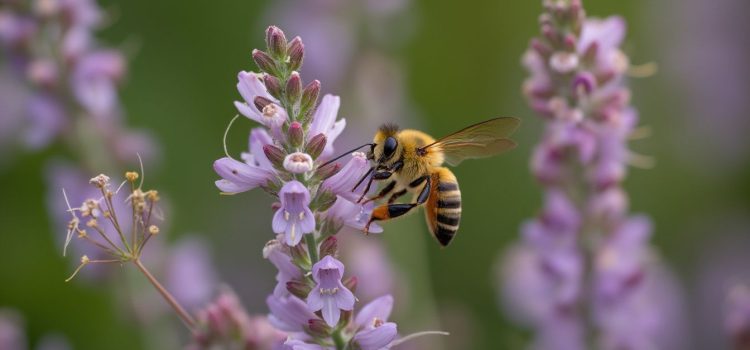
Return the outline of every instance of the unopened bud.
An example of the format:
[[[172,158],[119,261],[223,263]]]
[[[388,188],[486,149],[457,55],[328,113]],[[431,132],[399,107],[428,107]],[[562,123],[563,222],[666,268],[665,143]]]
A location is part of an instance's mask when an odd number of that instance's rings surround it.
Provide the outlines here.
[[[302,81],[300,76],[298,72],[293,71],[290,75],[286,85],[286,92],[288,101],[294,104],[300,99],[302,92]]]
[[[589,95],[596,86],[596,80],[593,74],[589,72],[582,72],[577,74],[573,81],[573,90],[576,95]]]
[[[335,164],[330,164],[323,167],[319,167],[314,174],[313,177],[315,181],[322,181],[329,178],[337,173],[341,169],[341,165],[338,163],[333,163]]]
[[[311,265],[309,256],[307,252],[303,246],[305,244],[297,244],[299,245],[289,247],[290,249],[290,255],[295,265],[299,266],[305,269],[309,269]]]
[[[283,169],[283,164],[286,154],[283,150],[271,144],[267,144],[263,146],[263,151],[266,156],[275,168],[279,169]]]
[[[305,152],[315,159],[322,153],[325,148],[327,142],[327,138],[323,132],[312,137],[307,143],[305,148]]]
[[[318,192],[318,193],[309,206],[320,212],[322,212],[328,209],[335,204],[337,197],[335,194],[328,190],[324,190]]]
[[[282,30],[275,26],[269,26],[266,31],[266,43],[268,47],[268,50],[272,56],[279,59],[283,59],[286,55],[287,45],[287,40]]]
[[[137,172],[133,172],[131,171],[125,173],[125,179],[126,177],[127,181],[132,182],[136,181],[138,179],[139,175]]]
[[[348,289],[354,293],[356,290],[358,284],[358,280],[356,276],[351,276],[343,282],[344,286]]]
[[[300,109],[303,113],[313,109],[315,106],[320,92],[321,86],[319,80],[313,80],[304,88],[300,104]]]
[[[269,74],[265,74],[263,78],[264,84],[268,92],[275,98],[279,99],[281,94],[281,87],[278,78]]]
[[[328,326],[326,322],[320,319],[312,319],[308,320],[307,330],[311,336],[318,338],[328,338],[330,335],[332,330],[330,326]]]
[[[294,70],[299,70],[303,64],[304,54],[304,45],[300,37],[296,36],[289,44],[288,47],[287,52],[289,56],[289,69]]]
[[[255,49],[252,53],[252,57],[258,67],[263,71],[270,74],[275,75],[277,70],[276,65],[273,59],[266,53],[260,50]]]
[[[81,264],[85,265],[89,263],[90,261],[89,257],[87,255],[83,255],[80,260]]]
[[[353,314],[352,310],[342,310],[341,313],[341,317],[337,327],[342,328],[346,327],[351,321],[352,319],[352,314]]]
[[[157,235],[160,231],[160,229],[155,225],[150,225],[148,229],[148,230],[151,235]]]
[[[290,144],[294,147],[300,147],[304,140],[304,132],[301,123],[295,121],[289,125],[288,134],[288,140]]]
[[[256,96],[253,101],[253,102],[255,106],[259,111],[263,111],[265,107],[273,103],[274,102],[269,99],[261,96]]]
[[[298,280],[291,280],[286,283],[286,287],[289,292],[293,295],[298,297],[303,300],[307,298],[311,290],[311,288],[308,284]]]
[[[337,240],[335,236],[329,236],[321,243],[320,248],[320,256],[321,258],[327,255],[334,257],[336,256],[338,248]]]

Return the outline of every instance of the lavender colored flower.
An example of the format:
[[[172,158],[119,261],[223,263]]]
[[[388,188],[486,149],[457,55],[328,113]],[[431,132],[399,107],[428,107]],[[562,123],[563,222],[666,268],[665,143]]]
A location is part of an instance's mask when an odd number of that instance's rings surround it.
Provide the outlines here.
[[[308,131],[308,139],[322,133],[326,135],[327,139],[327,143],[320,157],[323,158],[330,157],[333,153],[333,144],[335,140],[342,132],[346,125],[345,119],[336,120],[340,104],[340,97],[331,95],[325,95],[312,118]]]
[[[219,346],[234,348],[266,350],[277,349],[284,341],[286,337],[283,333],[275,329],[264,316],[250,316],[245,309],[236,295],[229,290],[223,290],[214,301],[206,306],[198,312],[198,321],[201,326],[199,331],[193,334],[194,340],[187,349],[192,350],[207,349],[213,349]]]
[[[365,186],[361,184],[355,190],[355,185],[370,168],[369,162],[366,155],[361,152],[354,152],[351,159],[347,163],[339,172],[322,183],[322,187],[347,200],[356,203],[362,195]]]
[[[287,288],[287,282],[296,279],[301,279],[302,275],[302,271],[293,263],[291,258],[286,251],[288,248],[283,245],[280,241],[272,240],[267,243],[263,251],[264,258],[268,259],[278,270],[276,277],[277,285],[274,291],[274,296],[279,297],[289,295]]]
[[[307,301],[308,308],[312,311],[322,311],[323,318],[329,326],[334,327],[339,321],[341,310],[348,311],[353,309],[355,300],[353,293],[342,284],[341,280],[344,273],[344,264],[329,255],[327,255],[312,267],[312,273],[313,278],[317,284],[313,289],[309,295]]]
[[[117,89],[116,85],[125,73],[125,64],[124,59],[120,53],[112,50],[102,50],[88,53],[82,57],[76,65],[72,77],[72,87],[77,100],[94,116],[100,118],[110,118],[115,116],[115,111],[118,106]]]
[[[226,157],[215,161],[214,166],[214,170],[223,178],[215,182],[216,186],[223,192],[233,194],[247,191],[255,188],[264,186],[274,175],[272,171],[258,166],[251,165]]]
[[[299,332],[304,332],[304,328],[310,320],[318,317],[310,311],[306,303],[298,298],[290,295],[278,297],[274,295],[267,297],[266,302],[270,310],[269,320],[275,327],[281,330],[294,333]]]
[[[283,163],[284,168],[291,173],[298,174],[305,173],[311,171],[313,167],[313,160],[311,156],[305,153],[300,152],[296,152],[286,156]]]
[[[0,309],[0,348],[10,350],[27,350],[26,339],[22,326],[22,319],[15,311]]]
[[[175,298],[183,305],[189,309],[205,304],[210,298],[217,284],[218,279],[211,263],[211,256],[205,242],[195,237],[190,237],[181,240],[171,248],[166,266],[166,277],[165,284],[168,289],[173,291]]]
[[[650,265],[652,253],[648,242],[651,232],[649,220],[643,216],[630,216],[627,212],[627,196],[621,187],[631,156],[627,143],[637,124],[638,114],[630,105],[630,92],[625,85],[624,74],[629,65],[627,56],[619,49],[625,34],[625,22],[617,16],[601,20],[586,18],[580,1],[544,1],[545,12],[540,16],[541,36],[532,40],[522,60],[531,75],[524,83],[524,92],[532,109],[545,119],[545,130],[541,141],[534,151],[531,162],[532,171],[545,190],[545,208],[538,217],[529,221],[522,226],[523,243],[509,252],[502,273],[505,285],[504,303],[514,318],[536,329],[534,349],[581,349],[590,335],[596,334],[595,345],[602,349],[631,349],[662,348],[656,344],[665,344],[667,324],[677,322],[670,317],[657,317],[647,309],[657,307],[665,296],[664,289],[655,288],[652,282],[657,269]]]
[[[315,228],[315,218],[309,207],[310,203],[310,194],[303,184],[297,181],[290,181],[283,186],[279,194],[281,202],[281,206],[274,215],[273,220],[273,231],[280,234],[281,233],[285,234],[285,240],[287,245],[293,246],[299,244],[304,234],[311,233]]]

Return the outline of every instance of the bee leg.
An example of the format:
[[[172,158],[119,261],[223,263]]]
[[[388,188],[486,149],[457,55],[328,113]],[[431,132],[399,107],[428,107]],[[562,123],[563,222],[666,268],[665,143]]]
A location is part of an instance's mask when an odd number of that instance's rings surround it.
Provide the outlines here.
[[[370,180],[367,185],[361,196],[358,200],[357,203],[359,203],[363,200],[365,196],[369,191],[373,181],[378,181],[385,180],[391,177],[392,173],[392,172],[385,170],[383,171],[377,171],[370,176]]]
[[[371,198],[365,199],[365,201],[361,204],[365,204],[371,201],[374,201],[387,196],[389,194],[394,190],[396,183],[395,181],[392,181],[387,185],[379,192],[377,196]]]
[[[420,180],[425,183],[417,198],[417,202],[413,203],[392,203],[379,206],[374,209],[369,220],[364,229],[366,235],[369,231],[369,227],[373,221],[385,221],[404,215],[416,207],[426,202],[429,197],[431,190],[431,181],[424,181],[430,177],[426,176]]]
[[[397,199],[401,197],[407,193],[407,191],[408,190],[404,189],[400,191],[392,194],[390,198],[388,199],[388,203],[390,204],[394,203]]]

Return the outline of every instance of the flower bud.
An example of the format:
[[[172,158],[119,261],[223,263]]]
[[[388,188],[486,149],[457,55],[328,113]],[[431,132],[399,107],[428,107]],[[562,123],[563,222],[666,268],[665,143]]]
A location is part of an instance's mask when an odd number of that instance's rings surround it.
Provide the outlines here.
[[[338,197],[332,192],[328,190],[324,190],[319,192],[313,200],[310,205],[311,209],[315,208],[314,209],[321,212],[326,210],[330,208],[334,204]]]
[[[304,45],[300,37],[297,36],[289,43],[287,51],[289,56],[289,70],[299,70],[303,63],[304,53]]]
[[[290,246],[290,255],[295,265],[299,266],[304,269],[310,269],[311,265],[308,253],[303,246],[305,244],[299,244],[295,246]]]
[[[269,51],[272,56],[279,59],[283,59],[286,55],[287,44],[287,40],[282,30],[275,26],[269,26],[266,31],[266,43]]]
[[[308,333],[312,336],[316,338],[325,338],[329,337],[332,330],[330,326],[327,325],[325,321],[315,318],[317,319],[309,319],[307,327]]]
[[[273,166],[278,169],[282,169],[284,160],[286,156],[285,152],[281,149],[271,144],[267,144],[263,146],[263,151],[266,156]]]
[[[307,143],[305,147],[305,152],[315,159],[321,154],[325,147],[327,142],[327,138],[323,132],[312,137]]]
[[[305,300],[309,294],[311,290],[311,288],[308,284],[298,280],[291,280],[286,283],[286,287],[289,292],[293,295],[298,297],[303,300]]]
[[[281,88],[279,80],[276,77],[269,74],[265,74],[263,78],[264,83],[266,87],[266,88],[271,95],[276,98],[279,99],[281,94]]]
[[[266,53],[260,50],[254,49],[252,53],[252,57],[258,67],[263,71],[272,75],[275,75],[277,71],[276,69],[276,65],[273,59]]]
[[[313,176],[313,181],[322,181],[327,179],[336,174],[340,170],[342,166],[338,163],[330,164],[323,167],[318,167],[315,172]]]
[[[358,284],[358,280],[356,276],[351,276],[343,282],[344,286],[348,289],[354,293],[356,290]]]
[[[295,121],[290,124],[287,137],[289,142],[292,146],[296,148],[301,146],[304,140],[304,132],[301,123]]]
[[[300,152],[295,152],[286,156],[283,162],[283,168],[287,171],[294,174],[300,174],[308,172],[312,170],[313,166],[313,159],[308,155],[304,153]]]
[[[304,89],[302,94],[302,98],[300,104],[300,109],[303,113],[313,109],[317,101],[320,91],[321,86],[319,80],[312,80]]]
[[[290,75],[286,85],[286,92],[287,98],[290,103],[294,104],[300,99],[302,92],[302,81],[298,72],[293,71]]]
[[[587,95],[591,93],[594,88],[596,88],[596,79],[592,73],[588,72],[582,72],[577,74],[573,81],[573,92],[578,95]]]
[[[336,256],[338,248],[337,240],[335,236],[329,236],[322,242],[319,249],[321,258],[327,255]]]
[[[253,101],[253,102],[255,106],[259,111],[263,111],[264,108],[269,105],[273,103],[273,101],[272,101],[267,98],[260,96],[256,96]]]

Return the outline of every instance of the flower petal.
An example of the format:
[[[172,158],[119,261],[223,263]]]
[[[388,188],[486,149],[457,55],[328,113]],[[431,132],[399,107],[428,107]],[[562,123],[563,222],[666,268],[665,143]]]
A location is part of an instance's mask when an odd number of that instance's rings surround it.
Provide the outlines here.
[[[387,322],[378,327],[361,331],[356,334],[353,339],[359,345],[362,350],[378,350],[386,348],[396,337],[398,333],[396,324],[391,322]]]
[[[389,294],[380,297],[372,301],[363,307],[357,314],[355,320],[355,324],[360,327],[369,327],[374,319],[387,320],[392,310],[394,300],[392,296]]]
[[[321,311],[323,318],[329,326],[334,327],[338,324],[340,317],[340,310],[337,306],[337,303],[334,297],[327,295],[322,297],[323,307]]]

